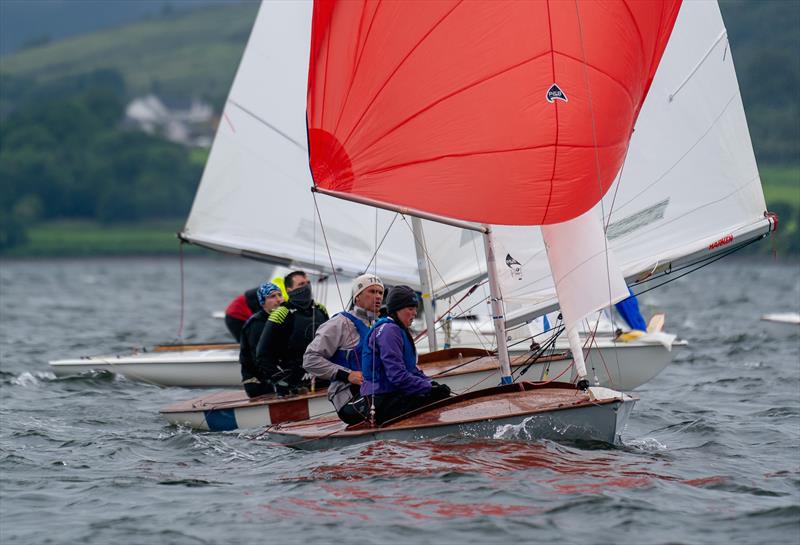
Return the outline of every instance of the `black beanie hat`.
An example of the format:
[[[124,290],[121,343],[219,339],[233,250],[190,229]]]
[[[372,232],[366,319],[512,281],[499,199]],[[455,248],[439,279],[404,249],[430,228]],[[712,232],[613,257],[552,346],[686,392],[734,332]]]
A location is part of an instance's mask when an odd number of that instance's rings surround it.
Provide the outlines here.
[[[387,310],[390,314],[407,307],[417,307],[418,303],[415,291],[409,286],[394,286],[390,291],[386,302]]]

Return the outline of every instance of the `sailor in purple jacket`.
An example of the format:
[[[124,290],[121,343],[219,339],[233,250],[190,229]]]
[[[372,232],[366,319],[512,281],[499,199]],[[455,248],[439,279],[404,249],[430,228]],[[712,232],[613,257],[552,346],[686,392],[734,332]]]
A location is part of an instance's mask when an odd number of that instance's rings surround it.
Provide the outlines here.
[[[370,396],[374,410],[374,423],[378,425],[423,406],[445,398],[451,394],[448,386],[438,384],[426,376],[417,366],[417,354],[409,328],[417,314],[418,301],[415,293],[409,286],[397,286],[392,288],[387,299],[388,316],[377,321],[373,327],[363,353],[362,360],[363,383],[361,387],[361,395]]]

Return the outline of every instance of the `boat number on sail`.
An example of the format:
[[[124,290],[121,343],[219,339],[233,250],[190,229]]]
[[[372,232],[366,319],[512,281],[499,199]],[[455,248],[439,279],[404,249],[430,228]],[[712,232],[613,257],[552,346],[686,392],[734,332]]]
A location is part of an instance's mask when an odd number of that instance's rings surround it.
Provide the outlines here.
[[[521,264],[509,254],[506,255],[505,261],[510,270],[512,278],[519,280],[523,279],[522,278],[521,269]]]
[[[557,84],[553,83],[551,87],[548,90],[546,96],[546,100],[551,103],[554,103],[555,100],[561,100],[568,103],[568,99],[565,94],[560,88]]]
[[[732,234],[729,234],[724,237],[716,241],[709,245],[708,249],[713,250],[720,247],[733,242],[734,238]]]

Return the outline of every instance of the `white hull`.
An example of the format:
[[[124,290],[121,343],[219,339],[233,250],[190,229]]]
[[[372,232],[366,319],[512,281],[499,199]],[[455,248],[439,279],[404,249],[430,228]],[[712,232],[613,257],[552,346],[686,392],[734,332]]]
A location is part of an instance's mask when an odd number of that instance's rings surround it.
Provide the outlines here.
[[[92,356],[75,359],[58,360],[49,362],[50,367],[56,376],[69,376],[95,371],[107,371],[124,376],[129,379],[164,386],[201,387],[227,387],[240,386],[241,378],[238,360],[238,349],[206,349],[178,351],[133,353],[125,356]]]
[[[790,312],[784,313],[775,313],[763,315],[761,318],[762,320],[775,322],[782,323],[800,325],[800,313]]]
[[[101,370],[123,375],[128,379],[165,386],[200,387],[240,387],[241,379],[237,349],[205,349],[157,352],[144,352],[123,356],[96,356],[52,361],[48,363],[56,376],[67,376]],[[672,352],[658,341],[644,339],[622,343],[600,338],[597,342],[597,347],[590,350],[587,359],[587,368],[591,379],[596,375],[600,384],[620,390],[631,390],[648,381],[661,372],[672,359]],[[539,380],[557,377],[569,364],[569,360],[560,365],[551,363],[547,371],[544,365],[535,364],[525,376],[527,380]],[[672,348],[686,346],[684,340],[672,343]],[[570,376],[562,376],[559,380],[569,380]]]

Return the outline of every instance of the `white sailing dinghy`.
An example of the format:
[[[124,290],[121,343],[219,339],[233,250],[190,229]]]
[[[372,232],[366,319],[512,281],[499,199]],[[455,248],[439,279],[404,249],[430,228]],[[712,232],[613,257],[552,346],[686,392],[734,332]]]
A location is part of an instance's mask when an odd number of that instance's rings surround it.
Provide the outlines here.
[[[296,396],[280,397],[271,394],[249,399],[241,388],[206,394],[161,408],[159,412],[169,423],[206,431],[228,431],[236,429],[261,428],[268,425],[301,420],[331,414],[332,406],[327,399],[327,391],[323,389]],[[448,386],[456,393],[464,393],[496,386],[500,382],[501,374],[497,356],[482,349],[458,347],[420,355],[419,365],[427,375]],[[529,354],[509,354],[512,374],[519,379],[540,382],[555,379],[572,381],[575,377],[573,359],[566,351],[558,350],[548,355],[539,357],[534,364]],[[636,367],[633,359],[618,365],[616,361],[602,362],[599,350],[587,351],[586,366],[595,369],[598,384],[610,384],[621,390],[628,391],[652,378],[644,374],[653,371],[649,366]],[[635,358],[636,351],[623,350],[620,357]],[[632,369],[628,374],[620,375],[620,368]]]
[[[785,312],[783,313],[776,313],[766,314],[761,317],[762,320],[780,323],[800,325],[800,313],[794,312]]]
[[[238,399],[242,392],[238,345],[231,343],[203,344],[157,345],[149,349],[141,349],[125,355],[99,355],[50,361],[50,369],[59,377],[102,371],[122,375],[131,380],[169,387],[235,388],[237,389],[189,400],[191,404],[204,403],[215,405],[221,393],[227,399]],[[651,334],[635,337],[618,337],[596,336],[587,347],[587,365],[596,371],[599,384],[627,391],[632,390],[651,380],[671,362],[676,351],[686,348],[687,344],[685,340],[675,340],[674,335],[662,334]],[[541,359],[533,364],[527,376],[558,375],[572,360],[567,344],[558,338],[552,354],[561,356],[559,363],[548,359]],[[485,336],[470,329],[460,333],[457,345],[461,350],[493,348]],[[519,356],[531,354],[528,341],[513,347],[512,352]],[[427,345],[422,343],[418,352],[427,353]],[[482,379],[476,376],[476,383]],[[448,359],[443,356],[443,364]]]
[[[626,297],[625,277],[636,282],[674,271],[679,265],[704,260],[767,235],[777,222],[766,210],[721,15],[716,4],[673,1],[637,3],[469,3],[430,2],[423,10],[366,2],[315,2],[308,98],[308,136],[315,191],[478,231],[483,237],[503,382],[510,382],[510,365],[504,349],[505,325],[540,312],[551,303],[540,299],[543,284],[554,285],[581,381],[587,380],[575,324],[587,313]],[[347,428],[331,416],[273,426],[268,431],[271,439],[291,446],[314,448],[374,439],[415,439],[455,433],[492,437],[502,425],[524,425],[531,437],[616,441],[634,400],[618,392],[590,388],[584,393],[569,385],[521,383],[450,398],[376,427],[367,422]],[[532,260],[541,249],[530,243],[531,228],[498,224],[540,224],[552,280],[543,283]],[[496,267],[495,245],[502,250],[513,286],[508,291]],[[500,293],[518,295],[525,307],[505,317]],[[627,150],[634,123],[638,132]],[[675,187],[690,191],[674,197]]]

